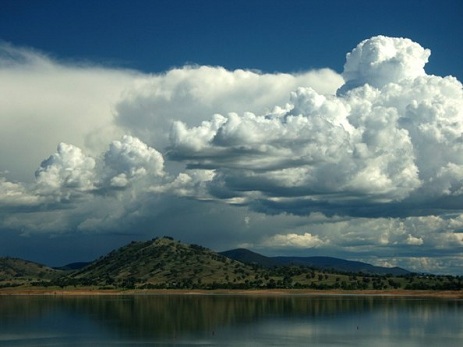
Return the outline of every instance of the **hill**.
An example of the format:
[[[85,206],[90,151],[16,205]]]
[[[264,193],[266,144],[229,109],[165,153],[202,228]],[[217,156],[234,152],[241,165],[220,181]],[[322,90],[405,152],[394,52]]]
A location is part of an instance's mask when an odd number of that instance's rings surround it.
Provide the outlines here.
[[[110,253],[104,257],[77,271],[68,276],[68,283],[75,283],[88,284],[112,287],[139,288],[190,288],[194,287],[209,288],[220,286],[233,286],[237,287],[244,286],[250,275],[254,275],[256,271],[250,266],[223,256],[201,246],[190,244],[185,244],[168,237],[163,237],[144,242],[134,242]]]
[[[11,287],[33,283],[37,281],[49,281],[57,278],[62,275],[62,272],[37,263],[21,259],[8,257],[0,257],[0,287]]]
[[[241,248],[222,252],[220,254],[244,263],[262,266],[268,268],[280,266],[289,266],[293,265],[298,266],[304,266],[317,269],[348,273],[361,273],[375,275],[387,275],[402,276],[412,274],[409,271],[398,267],[381,267],[358,261],[353,261],[330,257],[322,257],[318,256],[308,257],[286,257],[282,256],[272,257],[267,257],[249,250]]]
[[[411,274],[410,271],[397,267],[385,267],[375,266],[367,263],[356,261],[347,260],[331,257],[314,256],[312,257],[280,257],[273,257],[279,264],[287,264],[302,265],[322,269],[344,272],[360,273],[382,275],[390,275],[399,276]]]
[[[244,263],[254,265],[258,265],[267,268],[275,267],[276,266],[281,265],[277,260],[243,248],[236,249],[220,252],[219,254],[223,255],[227,257]]]
[[[366,273],[365,269],[372,265],[333,258],[321,257],[314,257],[325,268],[317,268],[305,258],[289,257],[268,257],[243,249],[224,252],[220,254],[199,245],[181,243],[169,237],[162,237],[146,241],[133,242],[113,251],[82,268],[80,264],[69,266],[78,268],[74,270],[62,271],[48,268],[42,265],[18,259],[2,258],[1,267],[0,287],[23,286],[50,287],[54,288],[121,289],[255,289],[292,288],[362,290],[372,289],[381,290],[402,288],[409,289],[459,290],[463,288],[463,277],[409,274],[397,276],[391,274],[388,268],[387,275],[375,273]],[[349,264],[348,271],[333,270],[333,263],[340,265]],[[363,272],[349,271],[356,267]]]

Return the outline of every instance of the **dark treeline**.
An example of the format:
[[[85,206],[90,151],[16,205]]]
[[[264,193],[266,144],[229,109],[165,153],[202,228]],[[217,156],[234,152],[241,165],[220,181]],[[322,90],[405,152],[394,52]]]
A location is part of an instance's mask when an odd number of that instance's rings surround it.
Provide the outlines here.
[[[133,276],[116,280],[109,276],[101,278],[77,278],[70,276],[64,276],[48,281],[34,281],[31,285],[41,287],[97,287],[101,289],[202,289],[206,290],[221,289],[304,289],[327,290],[339,289],[344,290],[390,290],[394,289],[415,290],[463,290],[463,276],[411,274],[403,276],[381,275],[374,275],[359,273],[341,273],[329,270],[321,270],[300,266],[284,266],[267,269],[254,266],[255,272],[250,273],[240,268],[236,268],[236,273],[242,275],[241,280],[230,281],[225,278],[207,282],[194,276],[188,277],[181,277],[170,281],[154,283],[147,282]]]

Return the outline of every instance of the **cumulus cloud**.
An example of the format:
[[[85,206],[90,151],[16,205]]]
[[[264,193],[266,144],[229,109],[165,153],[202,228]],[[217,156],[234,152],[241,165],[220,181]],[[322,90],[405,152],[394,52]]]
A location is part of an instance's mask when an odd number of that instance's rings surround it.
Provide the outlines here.
[[[35,195],[31,193],[27,187],[23,184],[15,182],[10,182],[4,177],[0,177],[0,209],[14,212],[16,208],[23,209],[26,207],[35,206],[39,205],[42,202],[40,197]]]
[[[126,233],[131,224],[150,215],[155,216],[157,212],[147,210],[147,206],[155,207],[159,202],[148,191],[148,186],[163,184],[165,174],[163,165],[164,161],[162,155],[136,138],[124,135],[121,140],[112,141],[106,151],[100,155],[92,156],[86,153],[79,147],[63,143],[59,144],[56,152],[42,162],[36,172],[36,179],[35,183],[25,184],[12,182],[3,177],[0,178],[0,229],[16,230],[23,235],[34,233],[62,234],[72,232],[94,233],[99,232]],[[129,231],[135,235],[138,231]]]
[[[131,136],[124,136],[121,141],[116,140],[111,143],[108,150],[104,153],[102,161],[97,166],[97,160],[83,153],[81,149],[70,144],[60,143],[55,153],[41,163],[40,167],[36,171],[37,190],[43,195],[50,194],[54,192],[93,192],[100,189],[115,188],[126,188],[133,180],[147,176],[156,177],[162,177],[164,173],[163,168],[164,160],[161,154],[138,139]]]
[[[362,41],[346,57],[346,62],[344,66],[343,76],[346,82],[340,90],[342,92],[368,83],[370,85],[377,88],[381,88],[388,83],[396,83],[408,79],[414,79],[417,77],[425,75],[424,67],[431,53],[429,49],[425,49],[417,43],[405,38],[394,38],[382,36],[379,36]]]
[[[271,74],[239,69],[233,71],[229,71],[221,67],[199,66],[185,66],[185,67],[173,69],[161,75],[145,76],[136,80],[130,88],[126,89],[122,97],[115,106],[115,115],[117,124],[126,129],[153,147],[161,149],[169,144],[168,130],[174,120],[181,121],[191,127],[215,114],[225,114],[229,112],[255,112],[260,114],[272,111],[275,106],[284,106],[287,102],[289,93],[299,87],[309,85],[320,93],[334,93],[338,87],[342,85],[343,80],[340,75],[329,69],[316,70],[297,74],[289,74],[279,73]]]
[[[6,97],[0,100],[0,228],[22,233],[107,232],[133,233],[135,229],[160,230],[186,241],[230,247],[245,244],[263,252],[283,250],[344,257],[413,268],[442,269],[444,258],[453,264],[461,263],[463,182],[463,93],[461,83],[454,78],[427,75],[424,68],[431,52],[408,39],[378,36],[363,41],[348,54],[342,76],[328,69],[292,74],[272,74],[242,70],[228,71],[220,67],[186,66],[155,75],[84,65],[59,63],[35,51],[0,45],[0,93]]]
[[[290,102],[285,107],[266,114],[250,113],[219,115],[192,128],[179,121],[174,124],[171,134],[172,144],[169,158],[182,161],[191,167],[215,170],[216,174],[211,184],[211,193],[219,186],[230,196],[241,198],[244,203],[261,210],[306,214],[312,211],[369,216],[375,214],[394,215],[406,208],[410,214],[436,213],[437,201],[442,205],[449,196],[447,208],[461,200],[462,176],[463,91],[461,83],[452,77],[427,76],[423,69],[430,52],[411,40],[378,36],[362,42],[348,55],[344,73],[346,83],[337,95],[323,95],[310,88],[301,87],[291,94]]]
[[[110,145],[109,149],[104,156],[104,162],[108,182],[111,187],[126,187],[130,179],[141,177],[148,175],[157,176],[164,176],[164,160],[162,155],[156,150],[148,146],[137,138],[130,136],[124,136],[121,141],[113,141]]]
[[[301,235],[293,233],[287,234],[277,234],[266,240],[262,244],[263,246],[283,248],[287,247],[294,248],[305,248],[303,249],[318,247],[328,242],[326,241],[322,241],[317,235],[313,235],[310,233],[305,233]]]
[[[190,66],[174,69],[162,75],[146,75],[136,72],[84,64],[59,62],[37,51],[2,43],[0,47],[0,91],[4,97],[0,103],[2,111],[0,118],[1,202],[4,210],[29,205],[38,210],[53,209],[71,208],[69,204],[59,204],[73,202],[73,217],[66,211],[66,217],[56,218],[76,220],[84,215],[77,201],[88,204],[95,199],[95,194],[105,194],[111,191],[131,191],[119,199],[145,198],[147,191],[153,196],[169,194],[207,200],[211,198],[205,186],[216,174],[211,170],[190,170],[183,172],[170,163],[170,169],[174,166],[174,173],[167,172],[162,152],[169,140],[168,135],[172,119],[179,119],[192,124],[219,111],[248,109],[263,112],[276,103],[284,103],[290,91],[298,86],[309,84],[321,92],[334,92],[342,83],[342,77],[331,70],[325,69],[297,74],[268,74],[244,70],[228,71],[220,67]],[[27,218],[8,215],[8,220],[17,222],[20,229],[28,229]],[[96,225],[88,220],[105,222],[109,219],[87,217],[86,225]],[[63,231],[74,228],[75,222],[61,224]],[[56,153],[47,154],[59,143]],[[34,217],[32,223],[46,223]],[[38,169],[36,164],[43,160]],[[8,226],[15,228],[13,222]],[[112,140],[121,136],[121,140]],[[132,136],[137,134],[144,138]]]
[[[53,154],[46,160],[41,163],[40,168],[36,170],[36,179],[40,190],[45,190],[44,194],[54,191],[68,188],[77,191],[88,191],[94,189],[95,173],[95,160],[85,155],[79,147],[63,143],[59,143],[57,152]]]
[[[39,162],[44,158],[61,142],[71,143],[94,153],[100,153],[110,140],[119,137],[122,133],[113,123],[113,113],[112,104],[116,103],[123,91],[130,86],[140,74],[126,70],[106,68],[89,64],[69,63],[59,62],[41,53],[31,49],[21,48],[5,43],[0,43],[0,114],[0,169],[11,179],[31,182],[34,178],[33,174]]]
[[[407,241],[406,239],[407,244],[412,245],[422,245],[423,243],[423,239],[418,237],[414,237],[413,235],[409,234],[408,233]]]

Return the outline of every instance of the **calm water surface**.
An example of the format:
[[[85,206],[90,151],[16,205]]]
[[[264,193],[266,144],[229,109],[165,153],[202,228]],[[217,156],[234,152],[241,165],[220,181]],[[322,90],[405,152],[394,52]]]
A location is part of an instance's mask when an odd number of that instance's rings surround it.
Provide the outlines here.
[[[454,299],[438,299],[350,296],[267,296],[177,295],[138,295],[134,296],[77,296],[73,297],[51,296],[0,296],[0,346],[250,346],[421,346],[463,346],[463,301]]]

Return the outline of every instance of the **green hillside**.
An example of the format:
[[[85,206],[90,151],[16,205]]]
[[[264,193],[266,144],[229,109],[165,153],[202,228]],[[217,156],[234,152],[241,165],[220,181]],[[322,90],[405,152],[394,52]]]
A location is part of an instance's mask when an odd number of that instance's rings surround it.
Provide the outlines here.
[[[168,237],[164,237],[145,242],[133,242],[111,253],[67,277],[67,283],[94,285],[113,287],[138,288],[210,288],[227,285],[234,286],[244,286],[252,275],[259,273],[252,267],[218,254],[201,246],[185,244]]]
[[[29,284],[39,281],[50,281],[62,276],[63,272],[58,270],[53,269],[40,264],[16,258],[6,257],[2,257],[0,260],[0,287],[12,287]]]

